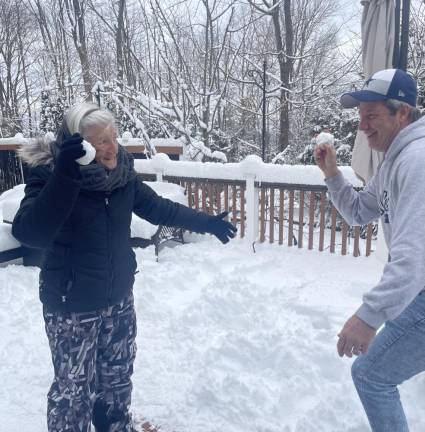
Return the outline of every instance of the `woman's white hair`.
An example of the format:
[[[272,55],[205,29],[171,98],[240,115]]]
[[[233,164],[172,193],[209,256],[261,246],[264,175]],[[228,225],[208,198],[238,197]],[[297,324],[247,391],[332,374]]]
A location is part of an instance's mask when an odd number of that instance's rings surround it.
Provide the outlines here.
[[[95,103],[85,103],[87,102],[74,105],[69,109],[65,116],[65,120],[71,135],[77,132],[84,136],[84,133],[89,127],[102,125],[106,126],[111,125],[116,127],[116,121],[114,116],[111,112],[98,107]]]

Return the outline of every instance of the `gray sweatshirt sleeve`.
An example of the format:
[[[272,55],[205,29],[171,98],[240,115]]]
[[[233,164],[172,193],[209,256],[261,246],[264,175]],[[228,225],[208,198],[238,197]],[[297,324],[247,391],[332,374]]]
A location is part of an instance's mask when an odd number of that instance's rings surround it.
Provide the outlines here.
[[[412,152],[408,150],[409,158],[405,153],[401,161],[392,173],[393,183],[391,190],[391,194],[398,194],[395,198],[396,206],[390,222],[391,226],[391,239],[389,247],[390,261],[386,264],[380,281],[372,290],[364,295],[363,303],[356,313],[358,317],[374,328],[379,328],[385,321],[397,318],[414,299],[425,286],[425,176],[423,147]]]
[[[379,218],[380,215],[374,177],[370,180],[364,189],[360,191],[356,191],[350,183],[345,180],[342,174],[337,175],[325,180],[333,203],[345,220],[350,225],[363,225]]]
[[[381,278],[378,284],[363,296],[363,303],[355,314],[373,328],[379,328],[385,321],[395,319],[413,300],[424,287],[425,283],[425,230],[424,226],[425,216],[425,174],[423,149],[415,150],[416,154],[409,149],[393,169],[392,176],[392,183],[390,192],[395,203],[395,208],[390,220],[391,230],[391,240],[388,246],[391,261],[386,264]],[[333,202],[349,224],[362,224],[377,218],[379,214],[374,177],[362,192],[357,192],[342,178],[342,174],[327,180]]]

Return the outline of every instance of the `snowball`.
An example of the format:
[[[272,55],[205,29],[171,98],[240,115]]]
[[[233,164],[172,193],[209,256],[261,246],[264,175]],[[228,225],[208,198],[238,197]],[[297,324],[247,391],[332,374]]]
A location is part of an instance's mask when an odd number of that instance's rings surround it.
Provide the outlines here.
[[[321,132],[316,138],[316,144],[318,145],[325,144],[329,144],[334,145],[335,139],[334,135],[330,133],[325,132]]]

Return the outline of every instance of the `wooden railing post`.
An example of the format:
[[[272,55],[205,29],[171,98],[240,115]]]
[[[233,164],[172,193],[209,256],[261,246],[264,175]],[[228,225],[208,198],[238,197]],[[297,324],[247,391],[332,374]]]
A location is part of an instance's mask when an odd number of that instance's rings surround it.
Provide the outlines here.
[[[258,210],[259,206],[259,196],[258,191],[255,187],[255,175],[251,174],[246,174],[246,197],[246,236],[251,244],[256,241],[258,236],[259,218],[259,214]]]
[[[165,180],[163,180],[163,176],[166,171],[166,166],[170,161],[169,156],[164,153],[158,153],[152,157],[152,165],[155,172],[156,178],[158,182],[161,182]]]
[[[304,220],[304,200],[305,202],[304,190],[300,190],[299,209],[298,230],[298,248],[302,248],[303,246],[303,240]]]
[[[289,192],[289,206],[288,227],[288,246],[292,246],[293,244],[293,232],[294,212],[294,190],[291,189]]]
[[[261,171],[263,163],[259,157],[254,155],[249,155],[241,164],[246,184],[246,236],[248,239],[249,243],[253,243],[258,239],[259,225],[259,195],[258,188],[255,187],[255,181],[257,173]]]
[[[270,208],[269,229],[269,242],[272,243],[274,242],[274,222],[275,216],[274,218],[275,202],[275,189],[272,187],[270,190]]]

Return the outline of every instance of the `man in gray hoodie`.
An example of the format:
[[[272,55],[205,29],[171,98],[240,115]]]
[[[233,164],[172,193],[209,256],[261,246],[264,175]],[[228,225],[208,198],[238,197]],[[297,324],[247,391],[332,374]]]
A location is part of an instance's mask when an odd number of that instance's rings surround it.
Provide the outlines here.
[[[323,172],[333,202],[349,225],[364,225],[380,217],[389,251],[389,258],[379,283],[363,296],[363,303],[351,318],[346,322],[338,336],[337,350],[340,356],[359,355],[352,367],[353,379],[373,431],[378,432],[405,432],[409,430],[397,388],[399,384],[425,370],[425,133],[425,120],[416,108],[417,89],[415,81],[404,70],[388,69],[376,73],[366,82],[362,90],[344,94],[341,98],[341,104],[346,108],[359,107],[360,121],[359,129],[365,132],[370,148],[384,153],[384,159],[375,174],[362,191],[357,191],[346,181],[337,167],[335,149],[329,144],[318,145],[315,150],[316,162]]]

